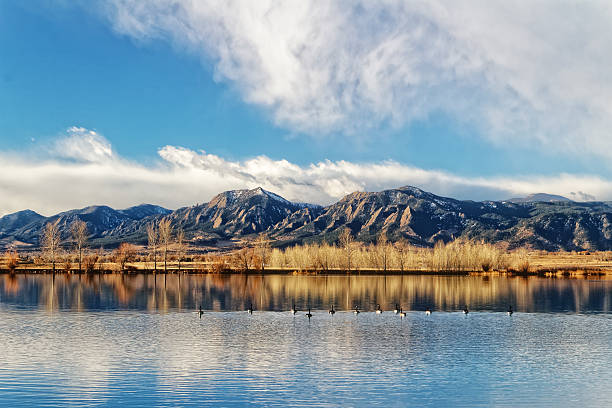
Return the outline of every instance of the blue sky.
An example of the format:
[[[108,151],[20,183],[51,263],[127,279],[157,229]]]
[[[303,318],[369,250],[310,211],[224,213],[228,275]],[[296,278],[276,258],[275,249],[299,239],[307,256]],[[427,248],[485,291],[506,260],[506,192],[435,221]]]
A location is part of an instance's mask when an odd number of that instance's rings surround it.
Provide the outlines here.
[[[144,5],[127,0],[102,2],[0,2],[0,136],[2,156],[13,164],[35,160],[56,165],[101,165],[65,151],[95,149],[81,144],[87,140],[112,146],[112,160],[144,170],[169,174],[193,166],[205,172],[196,181],[210,182],[211,188],[197,191],[203,201],[210,198],[214,188],[248,188],[257,183],[301,201],[329,202],[354,189],[375,189],[411,184],[442,194],[478,199],[497,199],[538,189],[580,197],[608,198],[608,188],[600,183],[609,177],[608,153],[610,113],[604,104],[611,86],[599,73],[605,72],[609,41],[584,50],[583,44],[601,36],[605,21],[596,2],[574,18],[580,23],[593,23],[591,32],[562,29],[554,23],[572,12],[569,2],[555,8],[513,9],[509,19],[501,3],[490,6],[457,2],[451,19],[435,7],[403,5],[398,11],[365,4],[349,7],[332,7],[319,3],[297,9],[271,4],[245,7],[245,3],[170,6],[161,0]],[[29,207],[47,211],[86,204],[97,198],[114,205],[127,205],[145,197],[169,206],[187,205],[195,196],[169,201],[161,195],[126,197],[120,200],[71,192],[73,201],[63,199],[47,207],[24,194],[0,212]],[[258,157],[267,160],[266,165],[278,168],[281,161],[296,170],[290,181],[268,177],[268,166],[252,170]],[[529,14],[546,15],[554,22],[539,31],[530,27]],[[327,161],[344,169],[324,174],[307,171]],[[200,149],[230,167],[211,170]],[[189,167],[168,152],[187,152],[192,157]],[[249,176],[226,179],[229,169],[238,166]],[[382,166],[381,179],[358,172]],[[0,188],[14,194],[17,187],[0,181]],[[487,28],[496,17],[501,22],[493,33]],[[401,176],[383,176],[397,165]],[[327,180],[317,186],[310,176]],[[490,43],[483,40],[483,32],[491,37]],[[391,28],[379,28],[381,20]],[[363,36],[356,39],[351,30]]]

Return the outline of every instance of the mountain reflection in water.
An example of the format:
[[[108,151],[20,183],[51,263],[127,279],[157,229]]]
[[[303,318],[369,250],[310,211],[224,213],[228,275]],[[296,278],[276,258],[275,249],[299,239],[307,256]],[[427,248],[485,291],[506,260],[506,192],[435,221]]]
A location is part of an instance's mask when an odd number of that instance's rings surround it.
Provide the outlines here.
[[[504,311],[511,304],[517,312],[536,312],[609,313],[612,294],[612,279],[559,279],[534,277],[476,276],[440,276],[416,275],[394,276],[364,276],[216,275],[70,275],[51,275],[4,275],[0,281],[0,303],[9,304],[16,307],[84,311],[92,310],[123,309],[157,311],[194,310],[202,306],[203,310],[222,311],[245,310],[251,302],[256,310],[288,311],[294,302],[298,308],[328,309],[332,303],[337,310],[351,310],[357,305],[360,309],[374,311],[377,304],[389,311],[397,302],[406,310],[424,310],[428,307],[442,311],[460,310],[467,304],[471,310]]]

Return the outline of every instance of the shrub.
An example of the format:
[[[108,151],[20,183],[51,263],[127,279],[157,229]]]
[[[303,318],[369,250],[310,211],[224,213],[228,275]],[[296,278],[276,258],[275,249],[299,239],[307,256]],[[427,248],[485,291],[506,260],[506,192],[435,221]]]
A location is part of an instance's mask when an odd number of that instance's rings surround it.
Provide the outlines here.
[[[220,273],[224,272],[228,270],[228,265],[224,256],[218,256],[214,258],[213,259],[210,269],[212,273]]]
[[[96,253],[92,253],[87,255],[83,258],[83,264],[84,268],[87,273],[91,273],[94,272],[99,258],[97,254]]]
[[[530,268],[530,264],[529,260],[528,253],[523,247],[513,253],[514,263],[515,269],[517,272],[525,274],[529,272]]]
[[[19,262],[19,257],[17,251],[13,250],[8,250],[5,254],[6,266],[8,270],[12,273],[14,272]]]

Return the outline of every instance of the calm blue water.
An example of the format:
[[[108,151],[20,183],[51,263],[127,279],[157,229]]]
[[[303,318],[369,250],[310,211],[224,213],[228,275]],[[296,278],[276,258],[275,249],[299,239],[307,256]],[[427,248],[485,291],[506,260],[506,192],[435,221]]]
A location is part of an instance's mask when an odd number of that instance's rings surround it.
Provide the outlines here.
[[[486,406],[612,406],[612,322],[611,318],[612,280],[575,280],[418,276],[392,277],[182,276],[154,277],[109,275],[84,278],[60,276],[0,276],[0,406]],[[396,302],[409,310],[404,319],[390,312],[373,314],[377,302],[387,310]],[[310,320],[301,313],[294,317],[286,311],[293,301],[301,308],[312,305],[314,317]],[[332,301],[340,311],[333,318],[325,312]],[[509,317],[503,311],[511,301],[517,313]],[[472,311],[467,317],[457,310],[467,303]],[[357,316],[347,310],[356,305],[365,310]],[[256,309],[252,316],[242,310],[252,302]],[[205,311],[201,318],[194,311],[201,303]],[[424,306],[435,310],[431,317],[423,314]]]

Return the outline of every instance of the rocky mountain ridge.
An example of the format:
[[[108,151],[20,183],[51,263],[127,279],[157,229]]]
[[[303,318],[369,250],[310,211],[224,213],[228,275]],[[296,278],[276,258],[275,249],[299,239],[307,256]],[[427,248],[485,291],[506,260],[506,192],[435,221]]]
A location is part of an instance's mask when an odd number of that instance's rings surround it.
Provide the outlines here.
[[[64,212],[51,217],[45,217],[28,210],[0,217],[0,245],[7,247],[13,244],[37,247],[42,229],[46,222],[58,220],[63,239],[68,243],[70,237],[69,226],[76,218],[87,222],[92,246],[114,247],[121,242],[146,244],[146,226],[164,217],[170,219],[173,229],[182,228],[193,247],[238,244],[265,232],[279,245],[324,241],[335,242],[340,232],[348,227],[358,241],[374,242],[383,230],[390,241],[404,240],[418,246],[432,246],[437,240],[470,239],[502,244],[511,248],[523,246],[536,249],[557,250],[612,250],[612,204],[605,202],[575,202],[568,200],[549,199],[554,196],[540,195],[544,198],[516,202],[506,201],[487,201],[479,202],[441,197],[414,187],[407,186],[378,192],[355,192],[326,207],[289,201],[274,193],[261,189],[227,191],[219,194],[206,203],[171,211],[161,207],[146,204],[122,210],[115,210],[106,206],[95,206]]]

